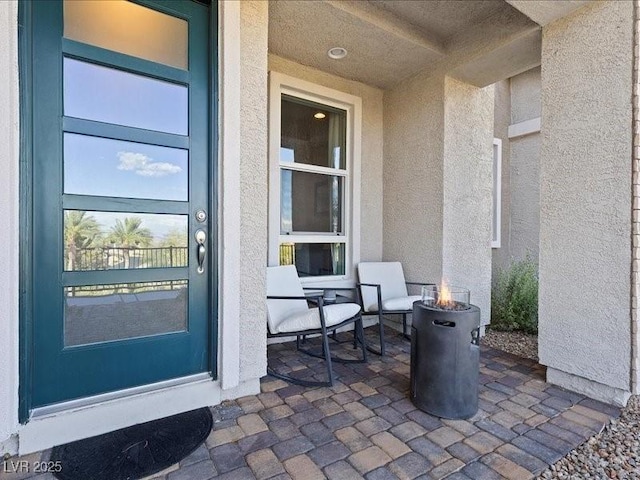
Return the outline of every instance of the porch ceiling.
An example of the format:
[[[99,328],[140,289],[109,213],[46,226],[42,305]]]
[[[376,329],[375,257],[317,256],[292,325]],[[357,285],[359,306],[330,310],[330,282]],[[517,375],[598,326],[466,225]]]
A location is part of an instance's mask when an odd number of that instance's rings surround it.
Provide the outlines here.
[[[269,7],[269,51],[279,56],[346,78],[387,89],[425,69],[446,73],[480,86],[500,80],[485,72],[494,70],[501,75],[514,74],[534,66],[539,59],[539,50],[522,40],[523,36],[539,38],[539,25],[504,0],[451,1],[447,0],[418,1],[412,0],[368,0],[364,1],[316,0],[271,0]],[[347,48],[348,56],[341,60],[332,60],[326,55],[329,49],[337,46]],[[494,51],[501,48],[509,50],[509,67],[494,68],[494,62],[505,62]]]

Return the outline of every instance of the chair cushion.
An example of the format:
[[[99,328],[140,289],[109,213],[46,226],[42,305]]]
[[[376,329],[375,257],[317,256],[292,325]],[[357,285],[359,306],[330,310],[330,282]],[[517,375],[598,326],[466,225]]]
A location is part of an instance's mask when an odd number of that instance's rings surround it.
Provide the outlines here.
[[[267,296],[291,296],[304,297],[304,292],[294,265],[267,267],[266,284]],[[267,299],[267,316],[269,331],[276,334],[275,327],[282,321],[296,314],[305,314],[309,309],[308,305],[306,300],[281,300]]]
[[[401,297],[405,297],[408,295],[402,265],[398,262],[362,262],[358,264],[358,274],[360,283],[378,284],[381,285],[381,294],[383,305],[386,300]],[[377,289],[373,287],[363,287],[361,289],[362,298],[365,312],[377,311]]]
[[[412,311],[414,302],[422,299],[422,295],[414,295],[410,296],[398,297],[393,298],[383,301],[382,306],[383,311]]]
[[[300,332],[313,329],[321,329],[321,323],[318,308],[312,308],[307,311],[295,313],[283,319],[272,328],[270,327],[271,332],[275,334],[279,333]],[[336,325],[354,316],[360,311],[360,305],[352,303],[342,303],[338,304],[324,306],[325,326],[330,327]]]

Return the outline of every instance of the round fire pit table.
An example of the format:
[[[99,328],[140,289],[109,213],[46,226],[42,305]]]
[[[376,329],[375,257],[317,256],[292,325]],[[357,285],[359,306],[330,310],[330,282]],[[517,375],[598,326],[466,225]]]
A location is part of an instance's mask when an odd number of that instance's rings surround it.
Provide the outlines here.
[[[421,301],[416,301],[413,305],[411,337],[410,392],[412,402],[417,408],[435,416],[451,419],[465,419],[474,415],[478,409],[480,309],[468,303],[463,309],[448,310],[426,305]]]

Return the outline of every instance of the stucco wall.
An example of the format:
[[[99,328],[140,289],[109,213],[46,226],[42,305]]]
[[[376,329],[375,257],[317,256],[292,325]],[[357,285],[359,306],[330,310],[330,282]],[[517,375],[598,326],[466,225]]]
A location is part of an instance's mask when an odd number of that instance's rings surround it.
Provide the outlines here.
[[[491,252],[490,245],[492,146],[494,119],[493,114],[494,88],[480,89],[450,78],[431,76],[425,72],[384,93],[384,159],[384,259],[402,261],[407,280],[438,281],[444,275],[449,282],[471,288],[473,301],[482,309],[483,322],[488,321],[490,309]]]
[[[494,128],[493,137],[502,140],[502,161],[501,184],[501,212],[500,237],[501,247],[492,249],[492,274],[495,275],[498,270],[505,267],[508,263],[510,258],[509,250],[510,240],[510,204],[509,200],[511,194],[509,169],[510,161],[510,145],[508,135],[508,129],[511,122],[511,99],[510,80],[507,79],[494,84]]]
[[[539,200],[539,174],[540,134],[536,133],[510,140],[510,186],[511,194],[508,200],[510,204],[509,261],[521,260],[529,256],[534,262],[538,262],[540,209]],[[508,267],[509,263],[503,266]]]
[[[541,138],[539,133],[532,133],[525,136],[510,139],[510,160],[509,164],[510,174],[511,195],[507,200],[510,204],[510,231],[509,254],[510,260],[522,260],[528,256],[537,264],[539,251],[539,163]],[[540,66],[510,78],[511,102],[511,125],[541,117],[540,87]],[[503,266],[508,267],[509,263]]]
[[[540,362],[555,370],[582,377],[603,386],[602,390],[618,389],[618,393],[629,390],[630,368],[631,159],[633,2],[596,2],[572,15],[548,26],[543,30],[542,68],[542,139],[540,173],[540,321],[539,350]]]
[[[634,0],[634,74],[633,79],[634,83],[633,100],[633,205],[632,230],[633,234],[632,241],[633,261],[632,286],[632,393],[640,395],[640,339],[638,298],[640,298],[640,0]]]
[[[268,213],[267,208],[268,190],[267,81],[268,3],[260,1],[243,1],[241,5],[241,57],[240,80],[241,121],[240,178],[241,189],[240,264],[240,379],[245,380],[263,376],[266,372],[266,305],[258,300],[266,296],[265,269],[267,262],[267,229]]]
[[[360,255],[362,261],[376,261],[382,259],[382,243],[383,227],[381,222],[383,207],[383,96],[382,90],[357,82],[349,80],[314,69],[280,57],[269,54],[269,70],[281,73],[353,95],[360,97],[362,101],[362,134],[361,157],[361,210]]]
[[[384,239],[383,260],[388,261],[399,261],[403,264],[407,281],[439,281],[442,273],[443,157],[444,147],[444,77],[430,78],[425,74],[401,83],[394,90],[384,91],[384,184],[385,200],[383,210]]]
[[[540,99],[541,87],[540,82],[541,68],[537,67],[510,78],[511,102],[511,123],[513,124],[539,117],[541,113],[541,106]]]
[[[495,119],[495,137],[503,139],[502,176],[502,228],[501,247],[493,250],[493,263],[494,275],[500,270],[507,269],[513,261],[521,260],[529,256],[534,262],[538,262],[539,238],[539,162],[541,137],[539,133],[532,133],[522,136],[511,138],[502,130],[504,138],[500,136],[506,116],[508,126],[540,117],[541,106],[540,99],[540,66],[506,80],[507,93],[500,84],[496,84]]]
[[[0,230],[0,245],[4,245],[0,252],[0,457],[5,453],[5,449],[16,448],[8,443],[9,436],[17,429],[18,373],[18,201],[18,144],[19,140],[18,121],[17,21],[17,2],[0,2],[0,72],[0,150],[0,216],[3,226]]]
[[[483,323],[488,323],[490,314],[491,258],[492,156],[494,117],[494,86],[481,89],[446,76],[445,83],[443,182],[443,277],[453,285],[463,286],[471,290],[472,302],[480,308]]]

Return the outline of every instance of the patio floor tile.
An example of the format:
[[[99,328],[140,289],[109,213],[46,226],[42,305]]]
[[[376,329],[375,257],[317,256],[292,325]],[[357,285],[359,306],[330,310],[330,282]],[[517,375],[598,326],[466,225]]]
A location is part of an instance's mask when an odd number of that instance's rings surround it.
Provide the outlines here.
[[[285,468],[293,480],[321,480],[325,478],[324,474],[322,472],[311,459],[305,455],[299,455],[284,462]]]
[[[276,457],[272,450],[268,449],[262,449],[247,455],[246,459],[249,466],[258,480],[266,479],[285,472],[283,465]]]
[[[409,398],[410,343],[390,330],[387,335],[388,356],[369,355],[369,364],[335,364],[336,381],[333,387],[304,388],[268,376],[261,380],[262,393],[212,407],[214,428],[203,446],[180,463],[152,477],[159,480],[207,480],[212,477],[223,479],[357,479],[411,479],[484,480],[511,478],[531,478],[601,429],[611,418],[619,415],[620,409],[544,383],[544,366],[481,345],[479,400],[479,412],[468,420],[444,420],[417,409]],[[269,362],[272,367],[293,370],[300,375],[323,381],[325,374],[323,361],[295,352],[295,343],[269,345]],[[0,480],[53,480],[43,475],[6,473],[0,469]],[[51,452],[40,452],[10,461],[47,459]],[[351,353],[351,342],[335,347]],[[375,327],[368,329],[367,336],[375,338]]]
[[[459,442],[447,447],[446,451],[451,455],[466,464],[480,457],[480,453],[475,450],[468,445],[461,442]]]
[[[358,478],[359,474],[350,464],[345,461],[340,461],[327,466],[324,470],[326,477],[336,480],[352,480],[350,479]]]
[[[376,469],[386,464],[392,460],[386,453],[377,446],[373,446],[351,455],[348,459],[351,464],[362,474],[364,474]]]

